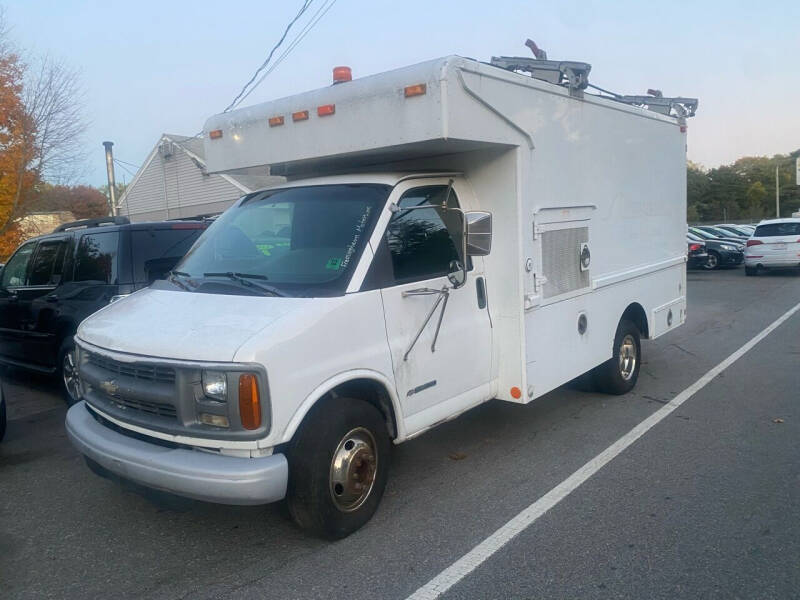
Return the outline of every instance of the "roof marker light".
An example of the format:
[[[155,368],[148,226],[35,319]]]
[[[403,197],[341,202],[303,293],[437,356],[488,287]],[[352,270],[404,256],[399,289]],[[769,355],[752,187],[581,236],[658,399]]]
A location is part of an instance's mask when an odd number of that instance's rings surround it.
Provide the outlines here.
[[[333,84],[348,82],[352,80],[352,71],[350,67],[346,66],[338,66],[333,68]]]
[[[422,83],[422,84],[411,85],[404,88],[404,94],[406,98],[416,96],[422,95],[426,94],[427,88],[426,84]]]
[[[335,104],[329,104],[325,105],[317,107],[317,112],[318,116],[326,116],[335,114]]]
[[[282,116],[277,116],[275,117],[269,118],[268,122],[270,127],[280,126],[284,124],[284,117]]]
[[[220,128],[216,130],[210,130],[209,135],[210,139],[219,139],[223,137],[223,132]]]
[[[309,111],[307,110],[303,110],[305,111],[300,111],[292,113],[292,117],[293,121],[301,121],[308,120],[309,118]]]

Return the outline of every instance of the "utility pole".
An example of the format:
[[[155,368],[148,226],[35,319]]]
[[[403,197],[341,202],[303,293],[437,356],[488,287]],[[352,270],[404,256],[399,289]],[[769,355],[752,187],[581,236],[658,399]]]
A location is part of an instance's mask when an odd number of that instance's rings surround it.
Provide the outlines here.
[[[776,218],[780,218],[780,214],[779,183],[779,162],[776,166],[775,174],[776,188]]]
[[[114,167],[112,146],[113,148],[113,142],[109,141],[105,141],[103,144],[105,151],[109,192],[110,208],[110,212],[111,216],[117,216],[116,193]]]

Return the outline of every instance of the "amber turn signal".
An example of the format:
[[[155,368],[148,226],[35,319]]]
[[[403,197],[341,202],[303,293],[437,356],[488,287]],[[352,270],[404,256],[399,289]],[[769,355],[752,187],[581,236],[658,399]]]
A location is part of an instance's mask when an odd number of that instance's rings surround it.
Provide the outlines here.
[[[416,96],[422,95],[426,94],[427,88],[426,84],[422,83],[422,84],[411,85],[404,88],[404,94],[406,98]]]
[[[284,124],[284,117],[282,116],[277,116],[275,117],[269,118],[268,122],[270,127],[272,127],[279,126]]]
[[[257,429],[261,424],[261,412],[258,382],[256,375],[251,373],[245,373],[240,375],[239,380],[239,409],[241,422],[244,429],[251,430]]]

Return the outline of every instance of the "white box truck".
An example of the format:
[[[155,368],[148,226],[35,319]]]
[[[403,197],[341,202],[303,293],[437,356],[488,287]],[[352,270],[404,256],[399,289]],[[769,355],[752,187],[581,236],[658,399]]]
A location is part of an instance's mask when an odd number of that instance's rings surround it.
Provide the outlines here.
[[[244,196],[203,234],[170,277],[111,305],[83,321],[75,337],[83,400],[69,409],[66,424],[70,438],[96,471],[191,498],[230,504],[260,504],[286,499],[291,515],[305,530],[336,539],[361,527],[376,510],[386,483],[390,448],[493,398],[525,404],[590,370],[599,389],[619,395],[634,387],[642,361],[640,339],[653,339],[681,325],[685,320],[686,118],[697,106],[687,99],[603,97],[586,92],[589,65],[499,58],[493,64],[452,56],[350,81],[345,69],[335,70],[340,84],[215,116],[205,123],[205,144],[209,171],[226,172],[266,166],[287,177],[286,183]]]

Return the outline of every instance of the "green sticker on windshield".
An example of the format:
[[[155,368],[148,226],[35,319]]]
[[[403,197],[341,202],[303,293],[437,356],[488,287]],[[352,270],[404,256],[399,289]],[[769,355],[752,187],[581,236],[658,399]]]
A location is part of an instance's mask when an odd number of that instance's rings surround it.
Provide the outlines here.
[[[266,256],[270,256],[271,254],[270,250],[275,247],[273,245],[269,244],[256,244],[257,248]]]
[[[342,259],[338,258],[332,258],[327,261],[325,268],[327,269],[336,270],[337,270],[341,267]]]

